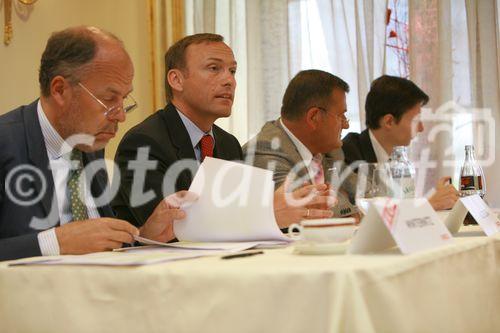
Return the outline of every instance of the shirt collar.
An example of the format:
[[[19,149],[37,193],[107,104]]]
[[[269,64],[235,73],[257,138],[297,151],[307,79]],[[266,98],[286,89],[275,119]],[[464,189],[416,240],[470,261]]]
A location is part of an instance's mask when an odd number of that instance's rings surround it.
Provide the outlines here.
[[[310,165],[313,157],[312,153],[309,150],[290,130],[286,127],[281,118],[280,117],[279,121],[287,135],[288,135],[296,147],[306,166],[307,168]]]
[[[384,163],[388,161],[389,160],[389,156],[385,150],[376,138],[375,136],[371,130],[369,130],[369,135],[377,160],[378,163]]]
[[[188,132],[193,148],[195,148],[198,144],[202,137],[207,134],[211,136],[214,140],[215,143],[215,139],[213,135],[213,129],[211,128],[209,132],[205,132],[203,131],[198,127],[185,115],[179,110],[176,107],[176,110],[178,113],[182,121]]]
[[[62,156],[67,154],[72,151],[72,147],[67,143],[65,141],[54,128],[46,116],[41,104],[40,99],[37,104],[37,113],[43,136],[45,145],[49,156],[49,159],[53,160],[58,159]]]

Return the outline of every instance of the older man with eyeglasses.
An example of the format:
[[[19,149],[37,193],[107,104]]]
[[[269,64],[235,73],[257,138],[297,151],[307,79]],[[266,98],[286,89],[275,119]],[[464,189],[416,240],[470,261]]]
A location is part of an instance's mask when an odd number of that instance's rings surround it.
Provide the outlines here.
[[[352,203],[354,195],[354,180],[352,176],[347,177],[341,184],[333,184],[332,173],[334,162],[340,168],[343,160],[341,135],[341,130],[349,128],[349,122],[345,115],[347,111],[346,100],[346,95],[349,91],[349,85],[338,77],[330,73],[319,70],[305,70],[298,73],[290,82],[284,94],[280,118],[266,123],[256,137],[244,145],[243,149],[247,162],[259,167],[272,170],[276,188],[280,186],[287,180],[294,186],[299,186],[306,182],[314,184],[320,184],[327,183],[332,185],[334,191],[338,191],[338,204],[332,208],[335,217],[357,216],[357,209]],[[336,171],[341,174],[342,169]]]
[[[134,72],[133,64],[121,41],[115,36],[98,28],[81,26],[67,29],[53,34],[49,39],[41,60],[39,78],[41,97],[29,105],[22,106],[0,116],[0,256],[0,260],[5,260],[42,255],[79,254],[109,250],[121,247],[125,243],[133,243],[135,234],[162,241],[169,224],[175,219],[183,219],[184,212],[177,208],[182,200],[163,200],[140,229],[123,220],[115,219],[112,209],[106,199],[108,180],[103,158],[105,145],[116,135],[119,123],[125,121],[125,114],[135,108],[137,104],[131,95]]]

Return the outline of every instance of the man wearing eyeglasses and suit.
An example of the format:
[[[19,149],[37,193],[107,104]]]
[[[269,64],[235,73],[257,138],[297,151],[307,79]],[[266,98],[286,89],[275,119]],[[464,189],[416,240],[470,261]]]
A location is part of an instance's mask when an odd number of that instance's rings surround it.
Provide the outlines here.
[[[0,116],[0,249],[0,261],[42,255],[81,254],[115,249],[132,242],[135,234],[158,240],[165,238],[164,231],[174,218],[182,218],[184,213],[166,201],[162,202],[152,214],[143,228],[138,229],[126,221],[117,219],[106,199],[107,175],[104,163],[104,148],[110,139],[114,137],[119,123],[125,121],[125,113],[137,106],[131,95],[134,70],[131,60],[120,40],[113,35],[97,28],[81,26],[67,29],[53,34],[49,39],[41,60],[39,76],[41,97],[30,104],[22,106]]]
[[[332,168],[335,162],[341,163],[344,159],[341,148],[342,142],[340,138],[341,130],[350,127],[344,113],[347,111],[346,102],[346,94],[349,90],[348,84],[341,79],[329,73],[319,70],[306,70],[298,73],[290,82],[285,92],[281,110],[281,118],[266,123],[256,137],[249,141],[243,148],[247,161],[258,167],[272,170],[276,188],[285,183],[287,179],[296,187],[304,182],[315,184],[330,183],[331,179],[328,169]],[[338,204],[333,208],[334,216],[339,217],[357,214],[357,208],[350,202],[349,195],[353,201],[355,184],[352,177],[347,177],[340,188],[334,188],[338,193]]]

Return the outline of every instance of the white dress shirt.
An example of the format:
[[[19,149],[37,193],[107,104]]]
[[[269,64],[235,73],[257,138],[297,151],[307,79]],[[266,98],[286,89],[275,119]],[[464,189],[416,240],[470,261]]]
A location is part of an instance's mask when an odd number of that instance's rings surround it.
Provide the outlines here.
[[[57,199],[60,224],[63,225],[72,221],[72,215],[70,206],[69,193],[67,186],[68,179],[71,168],[70,155],[72,147],[67,144],[53,127],[50,123],[44,112],[40,101],[38,101],[37,109],[37,113],[42,132],[52,174],[54,183],[54,187]],[[38,240],[42,255],[60,255],[60,250],[55,231],[55,227],[38,233]],[[84,183],[85,201],[87,208],[89,218],[99,218],[100,216],[86,182],[84,178]],[[86,177],[83,172],[81,177]]]
[[[375,136],[372,132],[373,131],[369,130],[369,135],[377,160],[378,163],[385,163],[389,160],[389,156],[390,157],[382,146],[378,141]]]

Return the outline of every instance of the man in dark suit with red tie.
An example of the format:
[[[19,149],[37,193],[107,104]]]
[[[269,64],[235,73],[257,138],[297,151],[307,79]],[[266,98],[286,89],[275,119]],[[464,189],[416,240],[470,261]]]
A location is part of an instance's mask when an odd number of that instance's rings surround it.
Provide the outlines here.
[[[199,165],[207,155],[226,160],[242,160],[242,149],[237,139],[213,123],[218,119],[230,116],[233,103],[236,85],[235,76],[237,65],[233,52],[220,35],[204,33],[188,36],[180,40],[170,47],[165,56],[167,106],[153,114],[126,134],[119,145],[115,159],[121,172],[120,190],[111,204],[120,217],[140,227],[162,198],[179,190],[187,190]],[[290,207],[285,203],[284,188],[274,194],[275,217],[280,225],[297,222],[314,212],[316,217],[327,217],[331,215],[329,210],[312,207]],[[331,202],[331,198],[321,190],[314,195],[317,204]],[[298,195],[313,191],[314,186],[302,189]],[[139,192],[145,195],[143,201],[135,200]],[[144,186],[137,186],[139,178],[144,180]],[[136,170],[142,166],[142,171]]]
[[[137,226],[142,225],[161,199],[165,196],[180,190],[188,190],[198,164],[206,156],[211,156],[226,160],[242,160],[242,152],[238,140],[233,136],[214,124],[218,118],[230,116],[236,87],[235,74],[237,65],[232,51],[223,41],[221,36],[213,34],[198,34],[184,38],[172,46],[165,55],[166,73],[166,91],[168,103],[164,109],[158,111],[130,130],[124,137],[119,145],[115,159],[121,171],[122,178],[119,191],[113,202],[113,206],[120,217],[133,222]],[[128,167],[129,161],[136,160],[140,147],[147,148],[145,152],[149,161],[153,161],[155,165],[146,171],[143,192],[153,191],[155,198],[135,207],[131,202],[134,171]],[[183,160],[189,169],[185,169],[179,173],[166,173],[175,169],[174,163],[180,166]]]

